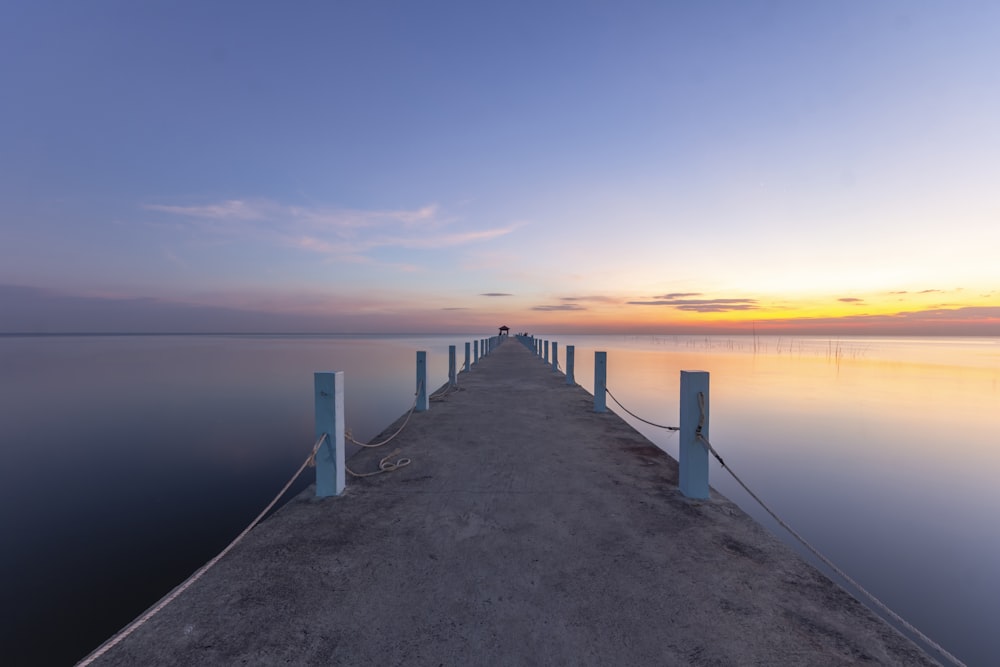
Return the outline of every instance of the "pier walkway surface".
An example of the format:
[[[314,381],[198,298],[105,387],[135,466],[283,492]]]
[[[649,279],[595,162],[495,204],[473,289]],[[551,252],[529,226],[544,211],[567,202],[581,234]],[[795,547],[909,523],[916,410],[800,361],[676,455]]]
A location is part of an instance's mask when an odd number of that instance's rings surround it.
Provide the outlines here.
[[[713,492],[710,501],[691,501],[677,491],[677,463],[612,413],[593,413],[593,398],[511,338],[459,379],[460,390],[416,414],[392,445],[413,463],[394,472],[360,480],[351,478],[343,496],[318,500],[310,487],[261,524],[191,588],[93,664],[102,665],[850,665],[858,664],[921,665],[938,664],[768,533],[731,502]],[[372,470],[386,451],[364,450],[348,462],[354,470]]]

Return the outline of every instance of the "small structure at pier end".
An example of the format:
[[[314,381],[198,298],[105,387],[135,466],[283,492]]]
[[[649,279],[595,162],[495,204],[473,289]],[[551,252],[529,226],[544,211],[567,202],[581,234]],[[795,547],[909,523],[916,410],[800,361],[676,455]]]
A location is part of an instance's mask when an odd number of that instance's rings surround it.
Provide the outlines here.
[[[499,329],[499,335],[502,336],[508,336],[509,334],[509,327],[505,326],[500,326]]]

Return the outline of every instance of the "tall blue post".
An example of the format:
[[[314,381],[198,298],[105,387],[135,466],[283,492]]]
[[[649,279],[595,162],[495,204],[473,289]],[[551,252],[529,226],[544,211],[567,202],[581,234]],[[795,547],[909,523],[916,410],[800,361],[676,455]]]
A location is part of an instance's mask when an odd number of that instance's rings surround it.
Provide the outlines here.
[[[606,385],[607,355],[606,351],[595,351],[594,371],[595,375],[594,384],[594,412],[606,412]]]
[[[687,497],[697,499],[709,499],[709,480],[708,449],[698,438],[699,434],[709,440],[709,373],[702,371],[681,371],[680,400],[679,465],[679,490]]]
[[[566,349],[566,385],[575,385],[574,369],[575,357],[575,345],[568,345]]]
[[[549,341],[545,339],[544,344],[544,354],[543,359],[545,363],[549,363]]]
[[[553,372],[558,372],[558,342],[554,341],[552,343],[552,368]]]
[[[453,388],[457,386],[456,350],[456,345],[449,345],[449,386]]]
[[[480,346],[480,342],[478,339],[474,341],[474,363],[479,363],[480,354],[479,350]]]
[[[471,358],[470,353],[471,343],[467,341],[464,346],[465,355],[464,356],[464,370],[468,373],[471,369]]]
[[[316,497],[326,497],[340,495],[345,488],[344,393],[344,371],[314,373],[315,403],[315,436],[317,440],[325,434],[326,438],[315,454],[316,470]]]
[[[426,351],[418,351],[416,354],[416,373],[417,397],[415,411],[421,412],[429,410],[429,397],[427,387],[427,376]]]

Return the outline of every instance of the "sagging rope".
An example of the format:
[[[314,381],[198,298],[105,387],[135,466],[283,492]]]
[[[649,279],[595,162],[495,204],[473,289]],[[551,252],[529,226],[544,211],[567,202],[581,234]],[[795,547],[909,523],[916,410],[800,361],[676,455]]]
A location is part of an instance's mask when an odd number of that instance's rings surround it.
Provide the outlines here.
[[[358,441],[352,437],[350,429],[345,430],[345,438],[354,444],[364,448],[377,448],[389,443],[404,429],[410,419],[416,408],[422,386],[422,383],[416,392],[413,404],[409,410],[403,423],[393,434],[383,441],[376,443],[365,443]]]
[[[962,667],[967,667],[964,663],[895,612],[883,602],[840,568],[811,544],[778,515],[755,493],[742,480],[723,460],[707,438],[702,434],[705,418],[705,397],[703,392],[698,392],[698,400],[700,415],[695,437],[717,459],[719,463],[733,478],[772,518],[810,552],[863,595],[871,603],[955,665]]]
[[[308,466],[315,465],[315,455],[328,436],[325,432],[317,439],[310,454],[294,474],[274,498],[242,532],[222,551],[199,569],[151,608],[113,636],[80,662],[76,667],[87,667],[129,636],[152,618],[195,583],[237,545],[269,512]]]
[[[401,458],[394,462],[387,460],[400,453],[398,449],[379,460],[378,470],[366,473],[359,473],[354,471],[345,463],[345,471],[350,475],[356,478],[363,478],[394,471],[411,463],[410,458]],[[376,443],[362,443],[352,438],[349,430],[345,431],[345,439],[364,448],[377,448],[389,443],[403,431],[415,411],[423,385],[422,382],[417,388],[413,404],[409,410],[403,423],[393,434],[383,441]]]
[[[679,427],[673,426],[666,426],[649,421],[639,416],[632,412],[618,401],[609,389],[605,388],[606,393],[614,400],[616,404],[620,407],[627,413],[636,419],[652,426],[672,431],[679,431]]]

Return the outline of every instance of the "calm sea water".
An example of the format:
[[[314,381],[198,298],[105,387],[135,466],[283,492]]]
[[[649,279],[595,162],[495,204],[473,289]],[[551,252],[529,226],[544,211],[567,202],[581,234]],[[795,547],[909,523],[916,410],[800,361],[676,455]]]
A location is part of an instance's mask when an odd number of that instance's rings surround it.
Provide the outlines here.
[[[428,350],[431,387],[446,382],[448,345],[471,339],[458,335],[426,337],[370,336],[154,336],[0,337],[0,526],[6,547],[0,552],[0,627],[5,664],[69,664],[85,655],[223,548],[266,504],[306,456],[312,444],[313,371],[345,370],[347,423],[358,439],[370,439],[411,405],[416,350]],[[680,369],[711,372],[711,440],[730,466],[808,539],[894,609],[969,664],[992,664],[1000,653],[1000,639],[992,629],[1000,615],[1000,483],[1000,339],[968,338],[929,339],[617,336],[554,336],[564,360],[566,344],[576,345],[577,381],[592,391],[593,350],[608,351],[608,388],[631,411],[659,424],[676,424]],[[719,467],[712,467],[712,484],[784,539],[779,529]],[[676,456],[676,435],[624,417],[666,451]]]

